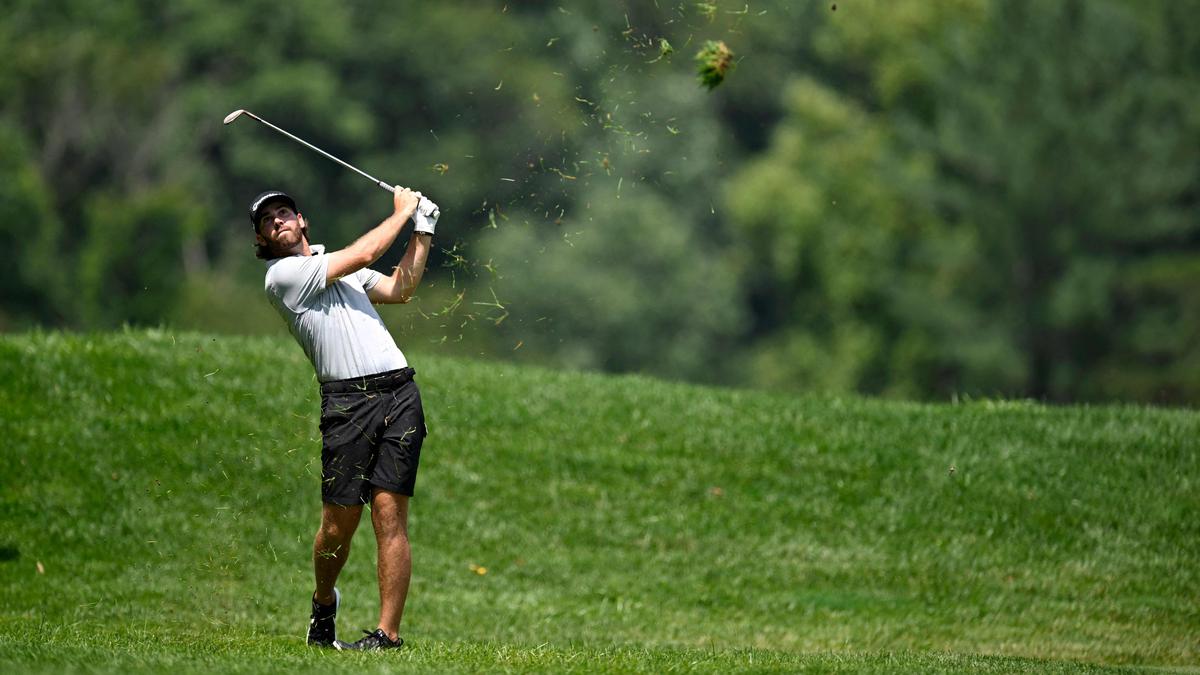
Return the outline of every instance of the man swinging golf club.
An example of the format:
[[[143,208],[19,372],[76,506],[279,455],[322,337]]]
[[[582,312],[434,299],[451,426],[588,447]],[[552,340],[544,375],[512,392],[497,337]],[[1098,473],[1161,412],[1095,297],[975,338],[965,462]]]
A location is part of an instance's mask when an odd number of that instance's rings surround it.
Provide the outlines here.
[[[277,191],[262,192],[249,206],[255,230],[258,257],[266,260],[265,290],[314,367],[321,386],[322,478],[322,518],[314,543],[315,588],[307,644],[357,650],[398,648],[404,643],[398,634],[412,572],[407,526],[409,499],[413,493],[422,444],[427,432],[415,374],[371,303],[407,303],[422,278],[439,210],[419,193],[399,186],[393,192],[393,213],[349,246],[331,253],[308,241],[309,224],[290,195]],[[341,596],[334,584],[347,559],[364,504],[369,504],[378,547],[378,579],[381,608],[378,627],[354,643],[336,640],[335,619]],[[411,217],[415,224],[403,257],[390,276],[368,269],[391,246]]]

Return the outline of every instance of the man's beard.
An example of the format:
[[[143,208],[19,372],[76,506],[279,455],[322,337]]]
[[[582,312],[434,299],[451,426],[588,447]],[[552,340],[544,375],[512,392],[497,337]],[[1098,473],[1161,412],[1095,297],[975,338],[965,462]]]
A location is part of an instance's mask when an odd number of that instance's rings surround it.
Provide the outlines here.
[[[289,245],[285,245],[277,241],[268,241],[267,248],[272,257],[282,257],[290,254],[294,254],[298,249],[302,249],[303,244],[307,238],[307,227],[302,227],[297,231],[298,237],[295,243]]]

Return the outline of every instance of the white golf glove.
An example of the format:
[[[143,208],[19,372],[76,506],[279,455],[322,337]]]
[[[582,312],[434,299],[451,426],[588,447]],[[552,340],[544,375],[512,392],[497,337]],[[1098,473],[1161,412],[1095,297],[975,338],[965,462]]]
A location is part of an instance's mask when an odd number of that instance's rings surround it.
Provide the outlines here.
[[[414,229],[416,233],[434,234],[437,221],[440,216],[440,208],[433,202],[424,196],[420,196],[417,208],[412,217],[414,221],[415,225]]]

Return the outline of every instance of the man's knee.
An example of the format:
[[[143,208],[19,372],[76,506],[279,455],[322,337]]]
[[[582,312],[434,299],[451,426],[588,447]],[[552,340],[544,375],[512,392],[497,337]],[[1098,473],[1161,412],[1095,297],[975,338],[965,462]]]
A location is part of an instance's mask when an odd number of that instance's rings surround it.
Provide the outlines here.
[[[408,496],[378,488],[375,488],[372,500],[372,520],[377,537],[407,537]]]
[[[325,503],[323,506],[320,533],[325,537],[337,539],[343,539],[352,536],[358,525],[361,516],[362,506],[344,506]]]

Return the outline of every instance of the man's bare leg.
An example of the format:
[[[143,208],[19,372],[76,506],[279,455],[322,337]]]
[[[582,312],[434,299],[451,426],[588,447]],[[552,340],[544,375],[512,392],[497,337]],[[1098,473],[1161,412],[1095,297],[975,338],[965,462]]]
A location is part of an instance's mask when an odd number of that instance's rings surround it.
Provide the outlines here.
[[[323,503],[322,508],[322,521],[315,538],[313,558],[316,584],[315,599],[324,606],[334,603],[334,585],[349,555],[351,540],[360,521],[362,506],[345,506]]]
[[[411,577],[411,554],[407,528],[409,497],[375,487],[373,496],[371,512],[378,548],[378,578],[381,606],[379,626],[391,640],[397,639]]]

